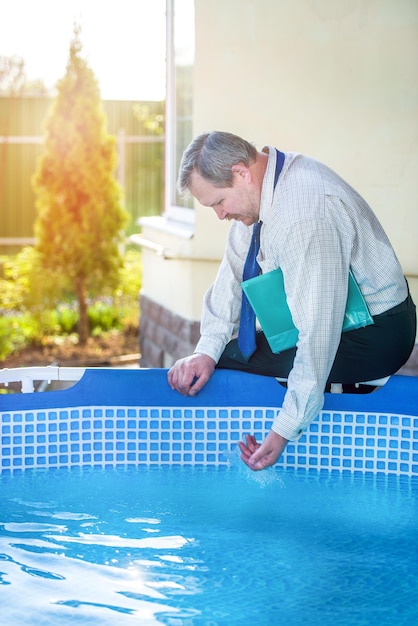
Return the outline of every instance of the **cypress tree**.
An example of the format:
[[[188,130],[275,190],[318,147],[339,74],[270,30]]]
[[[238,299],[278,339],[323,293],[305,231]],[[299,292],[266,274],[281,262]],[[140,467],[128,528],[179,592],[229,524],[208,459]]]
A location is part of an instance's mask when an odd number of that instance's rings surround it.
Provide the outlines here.
[[[79,36],[79,29],[75,27],[65,75],[57,84],[57,95],[47,116],[43,153],[39,159],[33,181],[36,199],[37,215],[35,226],[36,247],[45,276],[55,285],[57,294],[69,289],[78,302],[79,320],[79,344],[85,344],[89,335],[89,328],[87,310],[88,298],[100,295],[104,289],[111,288],[116,284],[122,263],[121,250],[127,218],[123,205],[122,190],[115,177],[117,155],[115,138],[107,133],[107,123],[96,78],[81,54],[82,47]]]

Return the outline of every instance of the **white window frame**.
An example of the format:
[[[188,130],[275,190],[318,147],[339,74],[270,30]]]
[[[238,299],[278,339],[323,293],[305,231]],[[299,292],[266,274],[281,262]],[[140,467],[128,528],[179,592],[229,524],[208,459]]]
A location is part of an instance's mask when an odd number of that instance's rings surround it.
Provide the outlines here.
[[[166,0],[166,46],[167,50],[166,103],[165,155],[165,216],[167,220],[183,223],[186,225],[194,225],[195,221],[195,212],[192,207],[179,206],[176,202],[176,182],[177,178],[176,165],[176,155],[177,149],[176,140],[177,136],[176,131],[176,80],[175,17],[175,4],[183,0]],[[188,0],[193,6],[195,2]],[[182,145],[182,150],[186,147]]]

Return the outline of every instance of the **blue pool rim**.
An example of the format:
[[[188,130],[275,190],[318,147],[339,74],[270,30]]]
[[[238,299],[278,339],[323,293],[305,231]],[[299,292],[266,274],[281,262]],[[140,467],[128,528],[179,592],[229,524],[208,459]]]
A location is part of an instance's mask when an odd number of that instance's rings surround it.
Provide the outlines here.
[[[228,452],[234,449],[246,433],[255,434],[260,441],[270,429],[274,417],[284,398],[286,389],[273,378],[226,370],[217,370],[204,389],[194,398],[184,397],[168,387],[166,369],[147,369],[90,368],[86,370],[79,382],[64,391],[0,395],[1,446],[0,451],[0,471],[5,473],[60,467],[116,467],[150,465],[228,465]],[[298,441],[289,443],[277,467],[409,476],[418,476],[418,377],[391,376],[384,386],[369,394],[325,394],[324,408]]]

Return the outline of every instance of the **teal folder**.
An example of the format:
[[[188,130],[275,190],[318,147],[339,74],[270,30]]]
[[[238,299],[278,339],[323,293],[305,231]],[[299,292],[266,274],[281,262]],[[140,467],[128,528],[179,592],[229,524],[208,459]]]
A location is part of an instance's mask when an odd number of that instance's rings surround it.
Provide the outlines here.
[[[298,331],[293,322],[290,310],[287,303],[284,287],[283,275],[282,270],[280,268],[242,282],[242,287],[252,307],[273,352],[277,353],[296,346],[298,338]],[[347,302],[342,331],[347,331],[373,324],[373,320],[359,287],[351,271],[350,270]]]

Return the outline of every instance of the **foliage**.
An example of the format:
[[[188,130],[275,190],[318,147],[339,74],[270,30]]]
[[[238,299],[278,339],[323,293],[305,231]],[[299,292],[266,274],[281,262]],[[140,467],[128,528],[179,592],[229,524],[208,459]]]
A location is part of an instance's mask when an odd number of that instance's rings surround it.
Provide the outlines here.
[[[37,335],[37,325],[30,313],[27,312],[22,314],[14,314],[0,317],[0,360],[5,358],[10,354],[23,348],[34,341]]]
[[[138,103],[133,106],[133,112],[136,118],[142,125],[145,130],[152,134],[163,136],[164,132],[164,116],[159,113],[153,113],[151,110],[149,105],[144,103],[140,104]]]
[[[141,285],[142,274],[141,253],[134,249],[128,249],[124,257],[124,262],[120,274],[119,284],[115,292],[116,296],[122,299],[127,298],[138,298]]]
[[[38,251],[34,248],[29,246],[23,248],[17,255],[0,257],[0,310],[20,312],[30,310],[32,316],[36,317],[38,309],[41,311],[55,306],[56,300],[57,285],[56,280],[52,280],[50,274],[42,268]],[[59,293],[64,293],[62,288]]]
[[[0,56],[0,93],[4,93],[10,96],[16,95],[21,91],[25,77],[25,61],[20,57],[15,55],[10,57]]]
[[[22,250],[16,257],[10,257],[4,256],[0,257],[0,299],[2,312],[22,309],[30,290],[30,278],[31,268],[33,264],[33,248],[27,247]]]
[[[115,138],[107,133],[106,122],[97,82],[92,71],[80,55],[82,47],[76,29],[70,47],[69,59],[65,76],[57,85],[58,92],[47,119],[44,152],[40,159],[33,181],[38,213],[35,229],[39,262],[60,295],[68,292],[75,294],[78,305],[80,344],[86,343],[89,332],[87,307],[88,299],[101,295],[105,289],[113,289],[117,285],[122,261],[120,252],[128,215],[123,207],[122,191],[115,177],[116,160],[117,156]]]
[[[37,253],[34,248],[26,247],[18,255],[11,257],[6,256],[0,257],[0,361],[29,345],[44,345],[52,337],[67,337],[74,334],[78,326],[78,311],[75,300],[68,295],[52,307],[51,302],[57,299],[51,295],[53,284],[48,282],[48,273],[41,274],[37,262]],[[139,319],[139,309],[138,298],[141,285],[141,253],[136,250],[129,250],[125,253],[117,285],[113,290],[108,289],[107,295],[89,301],[87,309],[92,335],[96,336],[114,329],[128,330],[137,328]]]
[[[0,56],[0,95],[11,97],[30,95],[44,96],[48,93],[46,87],[41,79],[27,79],[26,72],[25,62],[23,58],[16,55],[11,56]]]

